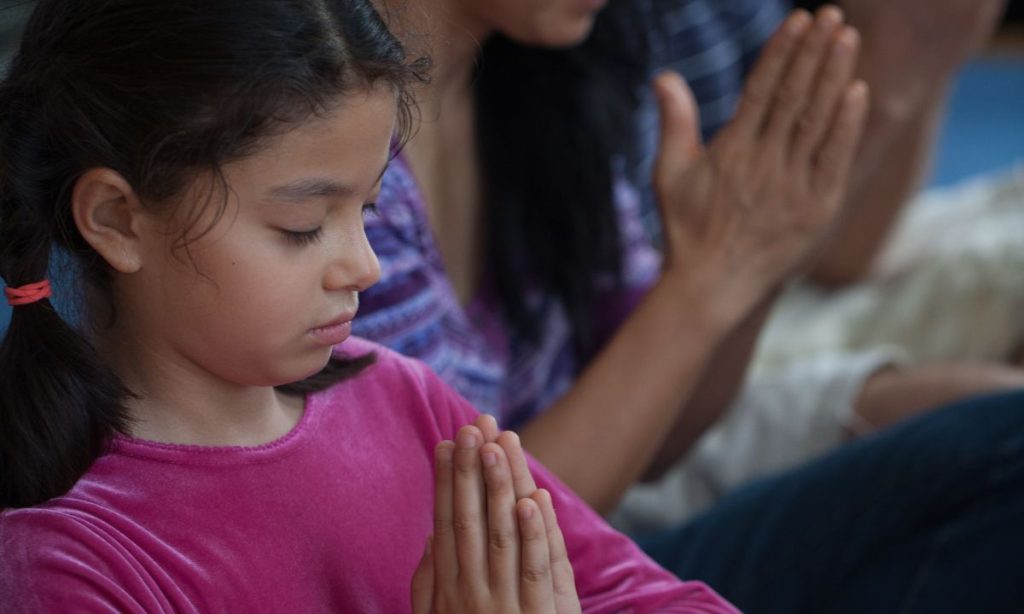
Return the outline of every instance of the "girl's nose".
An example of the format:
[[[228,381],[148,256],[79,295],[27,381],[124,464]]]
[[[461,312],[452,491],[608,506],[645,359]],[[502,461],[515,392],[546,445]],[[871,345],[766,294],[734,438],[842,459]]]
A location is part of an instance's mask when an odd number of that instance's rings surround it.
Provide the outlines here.
[[[324,286],[326,290],[344,290],[363,291],[377,282],[381,274],[380,263],[371,247],[364,231],[360,230],[349,235],[351,240],[345,241],[331,262],[325,275]]]

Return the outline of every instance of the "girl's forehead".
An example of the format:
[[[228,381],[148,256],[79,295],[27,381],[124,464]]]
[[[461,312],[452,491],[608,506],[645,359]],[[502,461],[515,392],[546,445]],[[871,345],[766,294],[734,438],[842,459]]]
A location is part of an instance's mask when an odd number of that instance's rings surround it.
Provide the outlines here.
[[[313,115],[266,141],[253,155],[237,160],[225,167],[227,179],[244,176],[247,182],[262,185],[280,181],[280,177],[297,174],[329,176],[342,183],[357,184],[365,183],[367,174],[374,184],[381,168],[388,158],[397,115],[397,102],[393,92],[383,90],[346,98],[343,102],[323,114]]]

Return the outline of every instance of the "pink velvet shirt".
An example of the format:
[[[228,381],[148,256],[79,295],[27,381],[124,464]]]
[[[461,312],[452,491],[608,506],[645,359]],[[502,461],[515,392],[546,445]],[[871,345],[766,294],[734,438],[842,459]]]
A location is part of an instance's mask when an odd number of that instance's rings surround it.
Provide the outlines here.
[[[119,438],[67,495],[33,508],[10,510],[0,513],[0,612],[303,612],[408,612],[410,580],[431,527],[433,491],[432,459],[434,445],[474,419],[475,411],[421,364],[355,338],[343,346],[347,353],[377,352],[379,362],[357,377],[309,398],[299,424],[285,437],[260,447],[190,447]],[[585,612],[736,612],[703,583],[681,582],[654,564],[627,539],[613,530],[542,467],[532,465],[539,484],[551,490],[568,545]]]

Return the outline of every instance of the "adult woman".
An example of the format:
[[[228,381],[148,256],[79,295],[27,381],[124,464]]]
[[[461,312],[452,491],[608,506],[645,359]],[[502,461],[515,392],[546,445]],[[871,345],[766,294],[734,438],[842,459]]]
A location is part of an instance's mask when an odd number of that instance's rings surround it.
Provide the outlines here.
[[[653,251],[628,248],[643,239],[627,189],[617,178],[612,160],[631,139],[615,112],[629,110],[630,85],[643,76],[642,62],[633,62],[637,13],[631,3],[611,3],[593,37],[581,48],[558,52],[540,49],[578,44],[592,27],[600,3],[461,3],[439,0],[419,5],[409,19],[407,41],[425,43],[436,64],[434,82],[418,96],[425,123],[386,176],[377,218],[368,220],[368,233],[383,262],[384,284],[365,295],[356,331],[423,359],[477,405],[522,428],[525,444],[596,508],[608,510],[634,480],[678,458],[728,403],[745,354],[722,349],[730,337],[749,338],[759,325],[758,307],[768,304],[778,285],[803,264],[837,213],[854,136],[824,158],[838,164],[826,171],[805,157],[807,141],[820,145],[842,97],[852,110],[864,104],[864,90],[851,81],[858,40],[835,11],[823,11],[816,20],[797,14],[767,49],[737,119],[703,156],[699,155],[691,108],[681,84],[669,76],[658,81],[665,136],[657,182],[668,240],[665,266],[659,277]],[[805,103],[817,113],[809,126],[795,119]],[[773,105],[772,93],[784,83],[789,99]],[[836,124],[854,130],[856,111]],[[700,377],[710,368],[715,376],[707,386]],[[919,397],[917,410],[939,400]],[[814,83],[819,70],[831,78]],[[788,136],[801,124],[803,136]]]

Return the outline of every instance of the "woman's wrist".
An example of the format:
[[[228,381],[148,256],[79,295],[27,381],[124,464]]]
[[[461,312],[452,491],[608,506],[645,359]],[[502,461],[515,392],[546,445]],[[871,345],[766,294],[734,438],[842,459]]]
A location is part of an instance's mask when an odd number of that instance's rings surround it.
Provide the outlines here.
[[[769,285],[757,282],[743,275],[724,275],[716,273],[711,267],[666,267],[651,293],[655,299],[662,299],[673,305],[675,314],[683,316],[676,321],[689,327],[695,325],[715,336],[723,335],[734,328],[770,291]]]

